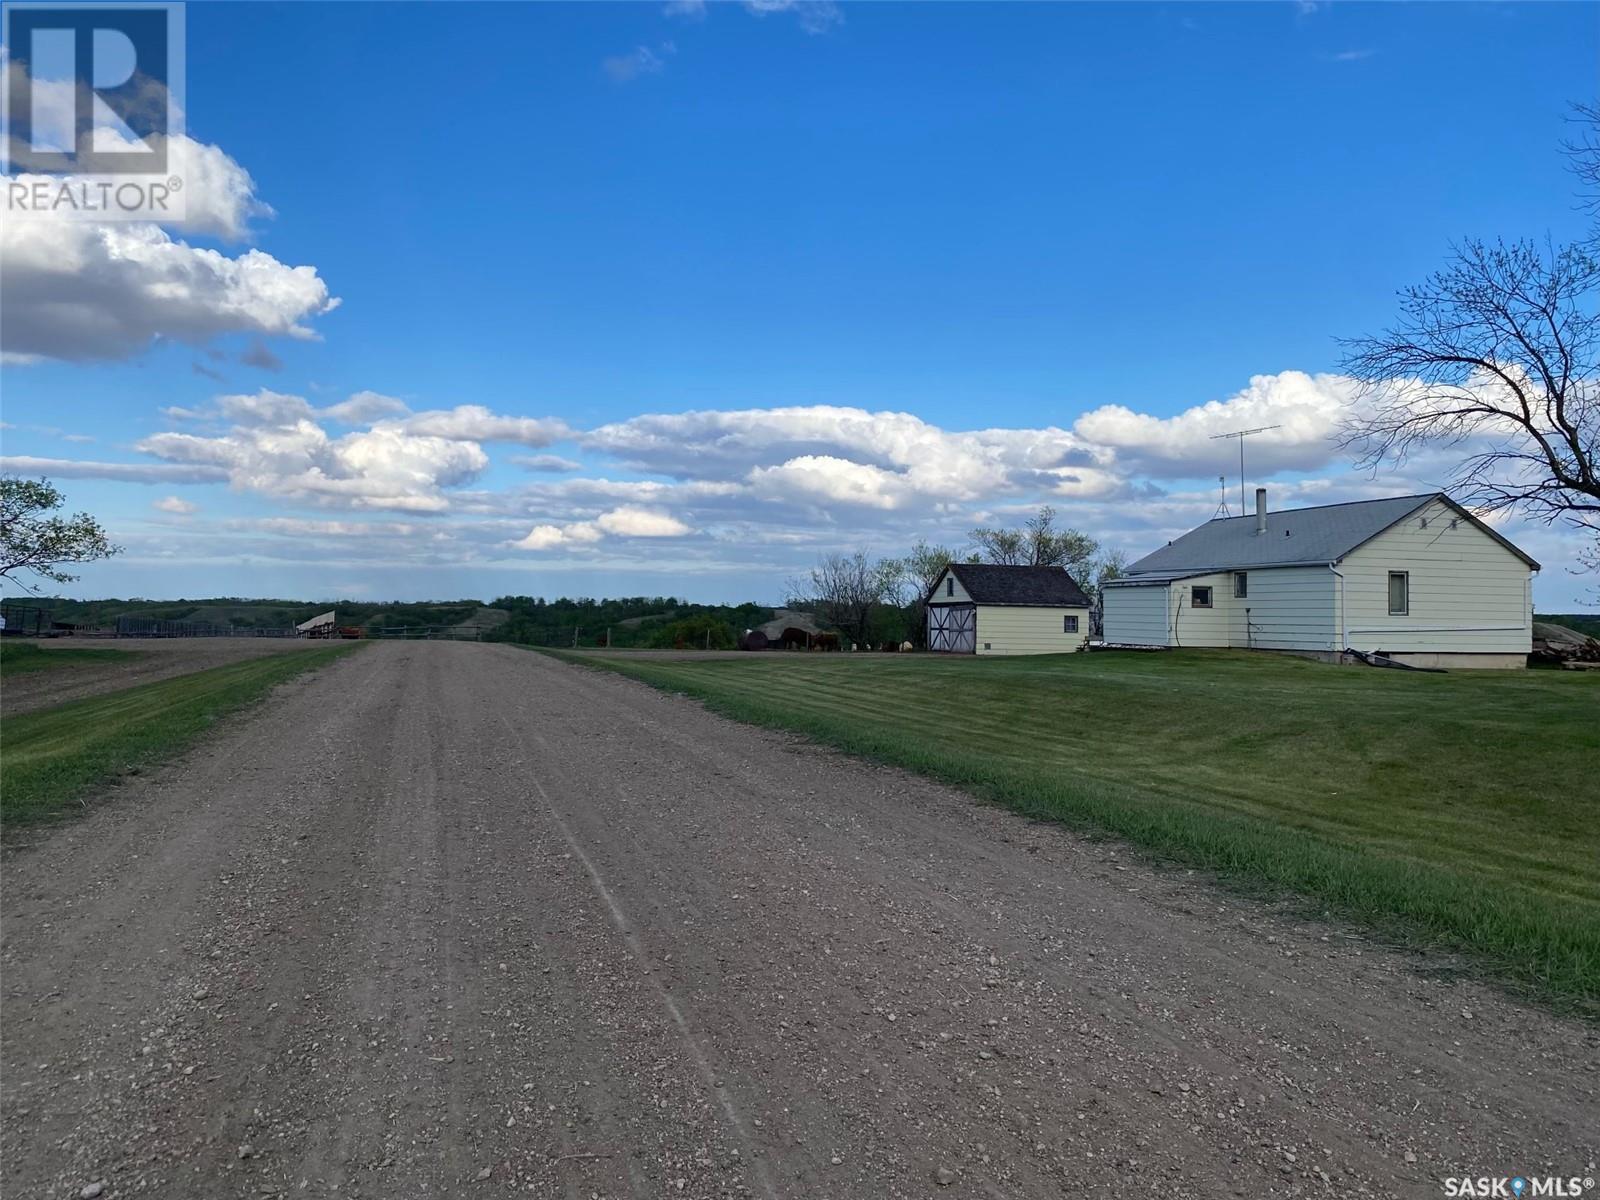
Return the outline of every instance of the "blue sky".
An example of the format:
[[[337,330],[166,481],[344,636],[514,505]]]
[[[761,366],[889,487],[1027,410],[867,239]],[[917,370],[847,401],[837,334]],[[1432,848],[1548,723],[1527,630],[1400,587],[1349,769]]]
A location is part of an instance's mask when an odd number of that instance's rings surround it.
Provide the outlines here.
[[[769,601],[824,548],[898,551],[920,536],[958,546],[972,524],[1011,519],[1042,501],[1135,558],[1213,513],[1219,472],[1237,488],[1237,462],[1211,432],[1283,421],[1251,448],[1277,506],[1427,489],[1449,474],[1443,458],[1375,479],[1354,475],[1326,439],[1348,394],[1335,338],[1380,329],[1394,314],[1394,290],[1427,274],[1463,234],[1575,237],[1582,227],[1559,149],[1570,104],[1594,93],[1600,10],[1584,5],[783,4],[189,5],[187,134],[222,164],[187,225],[162,230],[155,275],[211,281],[155,313],[125,260],[103,287],[91,261],[70,280],[18,268],[26,286],[82,286],[68,321],[41,334],[27,321],[3,371],[6,456],[46,472],[108,523],[128,554],[86,570],[75,594],[427,597],[640,592]],[[1543,607],[1570,607],[1587,588],[1567,573],[1572,539],[1541,528],[1508,527],[1546,567],[1535,588]]]

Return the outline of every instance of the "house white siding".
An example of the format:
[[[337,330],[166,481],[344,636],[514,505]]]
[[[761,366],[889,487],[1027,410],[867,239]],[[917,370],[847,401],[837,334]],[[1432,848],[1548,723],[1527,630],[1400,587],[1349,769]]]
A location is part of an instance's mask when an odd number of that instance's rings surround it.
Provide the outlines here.
[[[1170,644],[1169,589],[1167,582],[1110,587],[1103,591],[1103,637],[1105,641],[1119,644],[1164,646]]]
[[[1104,639],[1109,642],[1156,645],[1331,651],[1339,649],[1333,574],[1325,567],[1274,567],[1246,571],[1246,597],[1235,596],[1236,571],[1220,572],[1157,584],[1107,588],[1105,594]],[[1211,588],[1211,608],[1194,607],[1194,588]]]
[[[1225,647],[1230,645],[1231,577],[1220,573],[1173,581],[1169,588],[1169,644],[1182,647]],[[1211,588],[1210,607],[1195,607],[1195,588]]]
[[[1337,567],[1344,578],[1341,626],[1347,633],[1350,647],[1366,651],[1383,650],[1408,655],[1501,655],[1492,665],[1509,665],[1532,650],[1531,569],[1526,562],[1446,504],[1437,500],[1348,554]],[[1389,612],[1389,572],[1407,574],[1408,611],[1402,615]]]
[[[1337,579],[1326,566],[1254,569],[1246,572],[1247,598],[1231,600],[1230,645],[1243,648],[1330,651],[1340,650],[1337,617],[1336,594]],[[1232,574],[1229,575],[1229,591],[1232,596]]]
[[[1060,653],[1081,650],[1090,632],[1089,608],[1058,608],[979,604],[976,609],[977,653],[999,655]],[[1063,631],[1067,617],[1077,617],[1077,631],[1070,633]]]

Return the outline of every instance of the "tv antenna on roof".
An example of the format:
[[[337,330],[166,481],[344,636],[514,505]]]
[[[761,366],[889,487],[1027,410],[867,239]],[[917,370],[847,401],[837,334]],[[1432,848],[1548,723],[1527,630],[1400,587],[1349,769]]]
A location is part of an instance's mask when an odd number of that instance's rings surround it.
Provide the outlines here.
[[[1227,518],[1231,515],[1227,504],[1225,475],[1219,475],[1219,483],[1221,495],[1218,509],[1215,511],[1212,519]]]
[[[1281,428],[1281,424],[1274,425],[1240,430],[1211,436],[1211,440],[1218,440],[1230,438],[1235,438],[1239,440],[1240,458],[1241,513],[1245,514],[1248,510],[1245,497],[1244,441],[1250,435]]]

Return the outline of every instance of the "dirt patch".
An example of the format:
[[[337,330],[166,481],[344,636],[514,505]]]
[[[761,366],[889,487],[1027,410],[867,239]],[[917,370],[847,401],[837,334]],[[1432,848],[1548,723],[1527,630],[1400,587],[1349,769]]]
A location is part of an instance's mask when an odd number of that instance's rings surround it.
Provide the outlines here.
[[[122,638],[112,639],[64,638],[39,640],[35,644],[48,653],[80,649],[110,649],[131,651],[126,660],[75,664],[71,668],[31,671],[7,678],[0,687],[0,714],[10,715],[49,707],[79,699],[267,654],[291,652],[329,643],[287,638]]]
[[[920,778],[713,717],[692,703],[508,646],[384,643],[285,689],[257,715],[4,860],[3,1191],[61,1197],[103,1180],[106,1196],[743,1196],[784,1197],[1348,1195],[1438,1197],[1443,1175],[1593,1174],[1600,1143],[1600,1034],[1328,927],[1303,923],[1050,825],[1032,823]]]

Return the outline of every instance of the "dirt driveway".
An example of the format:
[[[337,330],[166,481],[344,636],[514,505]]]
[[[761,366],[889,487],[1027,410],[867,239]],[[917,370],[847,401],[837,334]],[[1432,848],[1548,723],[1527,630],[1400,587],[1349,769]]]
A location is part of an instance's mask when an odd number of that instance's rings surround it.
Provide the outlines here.
[[[43,639],[34,643],[48,653],[86,649],[126,651],[125,661],[97,661],[48,670],[32,671],[8,677],[0,689],[0,713],[7,715],[49,707],[85,697],[273,653],[293,652],[329,643],[300,638],[75,638]]]
[[[4,901],[4,1181],[6,1197],[129,1196],[553,1196],[1440,1196],[1444,1174],[1594,1174],[1600,1139],[1600,1038],[1594,1029],[1524,1008],[1476,985],[1420,976],[1409,961],[1333,929],[1292,923],[1187,875],[1157,872],[1124,853],[993,809],[925,781],[711,717],[689,702],[505,646],[432,643],[381,643],[296,683],[176,765],[118,790],[114,801],[6,856]]]

